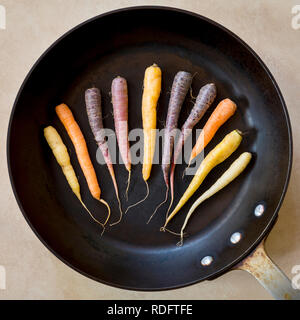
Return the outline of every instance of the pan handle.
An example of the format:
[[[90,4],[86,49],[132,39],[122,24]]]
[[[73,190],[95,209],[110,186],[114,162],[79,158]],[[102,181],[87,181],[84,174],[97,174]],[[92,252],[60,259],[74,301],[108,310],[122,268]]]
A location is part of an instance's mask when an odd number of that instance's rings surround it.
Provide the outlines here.
[[[235,265],[234,269],[247,271],[255,277],[265,289],[267,289],[274,298],[278,300],[300,300],[300,290],[293,288],[291,281],[275,263],[270,259],[265,250],[264,245],[265,240],[263,240],[254,251],[236,266]]]

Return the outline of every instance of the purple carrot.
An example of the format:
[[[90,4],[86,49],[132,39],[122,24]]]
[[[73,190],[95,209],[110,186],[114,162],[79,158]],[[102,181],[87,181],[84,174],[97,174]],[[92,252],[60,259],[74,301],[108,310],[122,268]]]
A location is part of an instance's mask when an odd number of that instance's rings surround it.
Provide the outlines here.
[[[216,87],[214,83],[211,83],[206,85],[201,88],[197,97],[195,104],[190,113],[187,119],[183,125],[181,129],[181,133],[175,148],[174,155],[171,167],[170,179],[171,191],[171,202],[167,213],[167,215],[173,203],[174,195],[174,175],[176,163],[184,144],[186,140],[190,135],[193,128],[201,119],[213,102],[216,96]]]
[[[168,111],[165,130],[163,151],[162,162],[162,167],[163,175],[166,187],[166,193],[165,200],[157,206],[155,210],[149,219],[148,222],[150,221],[160,206],[166,202],[168,197],[169,185],[169,173],[172,155],[174,143],[175,128],[176,130],[179,116],[183,103],[191,85],[192,81],[192,76],[190,73],[183,71],[179,71],[175,76],[173,81],[171,93],[169,102]]]
[[[131,169],[131,163],[130,148],[128,136],[128,94],[127,83],[126,79],[118,76],[112,82],[111,90],[114,118],[116,134],[120,152],[122,158],[126,168],[129,174],[126,192],[126,197],[128,200],[128,193],[130,181]]]
[[[101,101],[101,96],[99,88],[90,88],[85,91],[85,97],[86,107],[89,123],[95,139],[97,144],[100,149],[102,153],[110,174],[112,179],[116,195],[118,202],[121,215],[120,220],[122,216],[122,210],[118,192],[118,188],[113,167],[110,154],[106,140],[105,132],[103,124],[102,116]]]

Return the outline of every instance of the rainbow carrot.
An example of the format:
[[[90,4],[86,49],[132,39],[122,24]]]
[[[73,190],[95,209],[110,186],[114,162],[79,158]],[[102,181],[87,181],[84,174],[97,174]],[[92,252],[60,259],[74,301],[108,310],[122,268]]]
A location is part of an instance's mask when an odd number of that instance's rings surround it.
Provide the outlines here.
[[[120,152],[122,158],[126,168],[128,172],[128,179],[126,191],[126,197],[128,201],[128,192],[130,183],[131,169],[131,161],[130,148],[128,136],[128,91],[127,82],[125,78],[119,76],[113,79],[111,88],[114,119],[116,134]]]
[[[197,170],[197,171],[189,186],[173,211],[167,218],[165,224],[160,230],[164,231],[167,225],[196,191],[202,183],[211,170],[216,166],[225,160],[237,149],[240,144],[242,140],[242,136],[240,130],[235,130],[230,133],[226,135],[224,139],[211,151],[209,153],[204,159]]]
[[[93,197],[104,204],[108,210],[108,215],[106,220],[103,225],[105,226],[110,216],[111,211],[110,207],[106,201],[100,198],[101,192],[97,179],[96,173],[92,164],[87,147],[86,142],[80,128],[73,116],[72,112],[66,104],[59,104],[55,109],[58,116],[60,120],[64,126],[73,144],[76,152],[77,158],[86,180],[90,191]]]
[[[156,109],[161,90],[161,79],[162,75],[161,70],[156,64],[154,64],[147,68],[145,72],[144,81],[144,88],[142,100],[142,115],[144,135],[144,154],[142,174],[147,190],[146,196],[141,200],[127,208],[126,212],[131,208],[141,203],[146,200],[149,194],[149,186],[147,182],[150,176],[152,165],[155,149],[156,129],[157,113]]]
[[[227,98],[221,101],[215,109],[206,123],[198,138],[196,143],[192,151],[190,159],[190,163],[197,155],[203,151],[203,150],[212,139],[217,131],[235,112],[237,108],[236,104],[231,100]]]
[[[62,140],[60,136],[54,127],[49,126],[44,129],[44,136],[50,147],[67,180],[68,183],[74,193],[82,205],[94,221],[103,227],[104,232],[104,227],[103,223],[99,222],[88,209],[82,200],[80,192],[80,186],[76,175],[70,160],[69,154],[65,145]]]

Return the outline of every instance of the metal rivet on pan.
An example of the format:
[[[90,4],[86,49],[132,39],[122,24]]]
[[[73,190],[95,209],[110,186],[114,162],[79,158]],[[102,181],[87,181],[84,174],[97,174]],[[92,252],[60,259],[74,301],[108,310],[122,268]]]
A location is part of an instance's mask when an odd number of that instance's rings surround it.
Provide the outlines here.
[[[258,205],[257,205],[254,211],[255,216],[259,217],[264,213],[265,209],[264,205],[260,204]]]
[[[201,263],[203,266],[208,266],[213,262],[213,258],[210,256],[204,256],[206,257],[202,258]]]
[[[241,240],[242,236],[240,232],[236,232],[232,234],[230,238],[231,243],[235,244],[239,242]]]

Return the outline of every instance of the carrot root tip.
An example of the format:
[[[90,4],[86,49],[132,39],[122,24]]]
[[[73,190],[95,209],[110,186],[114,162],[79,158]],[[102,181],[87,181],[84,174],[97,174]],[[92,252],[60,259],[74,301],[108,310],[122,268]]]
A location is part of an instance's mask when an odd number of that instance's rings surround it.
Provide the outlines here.
[[[119,207],[120,215],[120,216],[119,220],[115,222],[110,224],[110,226],[113,226],[121,222],[121,221],[123,217],[123,213],[120,200],[118,195],[117,197]]]
[[[105,230],[105,225],[95,218],[94,216],[89,210],[86,206],[81,199],[79,199],[82,205],[88,213],[93,220],[101,226],[103,230],[102,229],[101,236],[102,236]]]
[[[147,224],[149,223],[159,208],[165,203],[166,203],[166,202],[168,198],[169,186],[167,185],[165,198],[156,208],[152,214],[147,222]]]
[[[108,209],[108,213],[105,223],[104,221],[103,227],[106,225],[109,219],[111,214],[111,210],[109,205],[105,200],[101,199],[99,199],[100,202],[104,204],[107,208]]]
[[[171,230],[164,227],[165,231],[169,232],[169,233],[177,236],[181,236],[181,233],[177,233]]]
[[[127,182],[127,186],[125,194],[126,200],[127,202],[128,200],[128,193],[130,185],[131,175],[131,170],[129,170],[128,178]]]
[[[145,182],[147,190],[146,196],[141,200],[134,204],[129,206],[126,210],[125,213],[126,214],[130,208],[131,209],[133,207],[134,207],[139,204],[146,200],[149,195],[149,186],[146,180]]]
[[[166,221],[168,219],[168,215],[170,211],[173,204],[174,198],[174,192],[175,191],[171,192],[171,200],[170,204],[166,213]]]
[[[102,237],[105,231],[105,227],[103,225],[102,231],[100,235],[100,237]]]
[[[176,246],[181,247],[183,244],[183,238],[180,238],[182,239],[178,242],[177,242]]]

